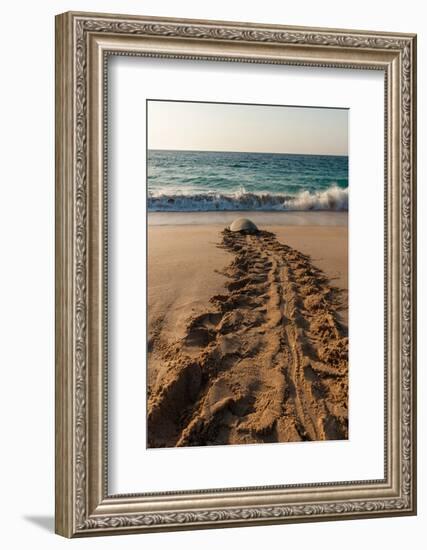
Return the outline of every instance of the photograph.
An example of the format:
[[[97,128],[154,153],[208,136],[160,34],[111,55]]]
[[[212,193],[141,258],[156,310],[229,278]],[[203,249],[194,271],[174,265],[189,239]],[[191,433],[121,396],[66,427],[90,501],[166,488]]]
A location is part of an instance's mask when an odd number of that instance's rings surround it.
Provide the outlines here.
[[[147,448],[156,448],[343,440],[349,439],[348,381],[349,377],[348,299],[349,109],[340,108],[147,99],[146,200],[147,204]]]

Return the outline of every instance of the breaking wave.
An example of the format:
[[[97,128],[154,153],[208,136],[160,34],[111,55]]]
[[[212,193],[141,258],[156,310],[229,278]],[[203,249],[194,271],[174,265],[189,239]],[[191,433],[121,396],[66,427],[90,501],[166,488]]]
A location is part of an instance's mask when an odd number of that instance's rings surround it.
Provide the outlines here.
[[[244,188],[234,193],[227,194],[223,193],[183,193],[169,194],[150,191],[147,202],[149,211],[220,211],[224,210],[233,211],[251,211],[255,210],[264,211],[308,211],[312,210],[323,211],[348,211],[348,188],[343,189],[336,185],[333,185],[327,189],[315,192],[303,191],[294,195],[246,192]]]

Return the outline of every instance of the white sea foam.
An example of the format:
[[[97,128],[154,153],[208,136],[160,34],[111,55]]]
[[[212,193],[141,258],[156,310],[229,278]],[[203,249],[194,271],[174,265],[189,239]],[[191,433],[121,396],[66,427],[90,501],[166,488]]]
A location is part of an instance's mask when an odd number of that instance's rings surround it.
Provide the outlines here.
[[[312,210],[335,211],[348,211],[348,188],[343,189],[334,184],[325,190],[314,192],[303,191],[295,195],[291,195],[247,192],[243,187],[233,193],[200,193],[194,192],[164,193],[153,191],[149,193],[147,202],[149,211],[183,211],[187,212],[196,211],[251,211],[255,210],[264,211],[307,211]]]
[[[348,188],[343,189],[335,185],[334,185],[325,190],[312,193],[308,191],[304,191],[284,202],[284,209],[289,210],[300,210],[304,211],[311,210],[348,211]]]

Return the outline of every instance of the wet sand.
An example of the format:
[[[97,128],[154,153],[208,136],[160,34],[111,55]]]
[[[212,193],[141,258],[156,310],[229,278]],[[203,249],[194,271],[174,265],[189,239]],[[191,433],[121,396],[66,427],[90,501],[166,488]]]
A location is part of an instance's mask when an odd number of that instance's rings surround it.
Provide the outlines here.
[[[256,220],[262,230],[257,236],[226,232],[214,216],[204,224],[179,214],[169,218],[153,215],[148,231],[148,301],[149,313],[148,336],[148,447],[157,447],[297,441],[347,438],[348,349],[347,334],[347,296],[348,280],[346,215],[332,215],[320,225],[312,225],[320,219],[313,216],[278,218],[271,216]],[[278,224],[282,220],[289,225]]]

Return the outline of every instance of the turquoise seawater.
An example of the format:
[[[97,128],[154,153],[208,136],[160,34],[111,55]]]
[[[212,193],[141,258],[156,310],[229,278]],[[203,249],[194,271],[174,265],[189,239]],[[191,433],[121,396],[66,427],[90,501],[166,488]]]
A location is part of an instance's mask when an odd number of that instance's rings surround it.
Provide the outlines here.
[[[183,211],[187,212],[202,211],[254,211],[296,211],[320,210],[329,211],[348,211],[348,156],[342,156],[254,153],[226,152],[149,150],[147,159],[148,193],[148,211]]]

